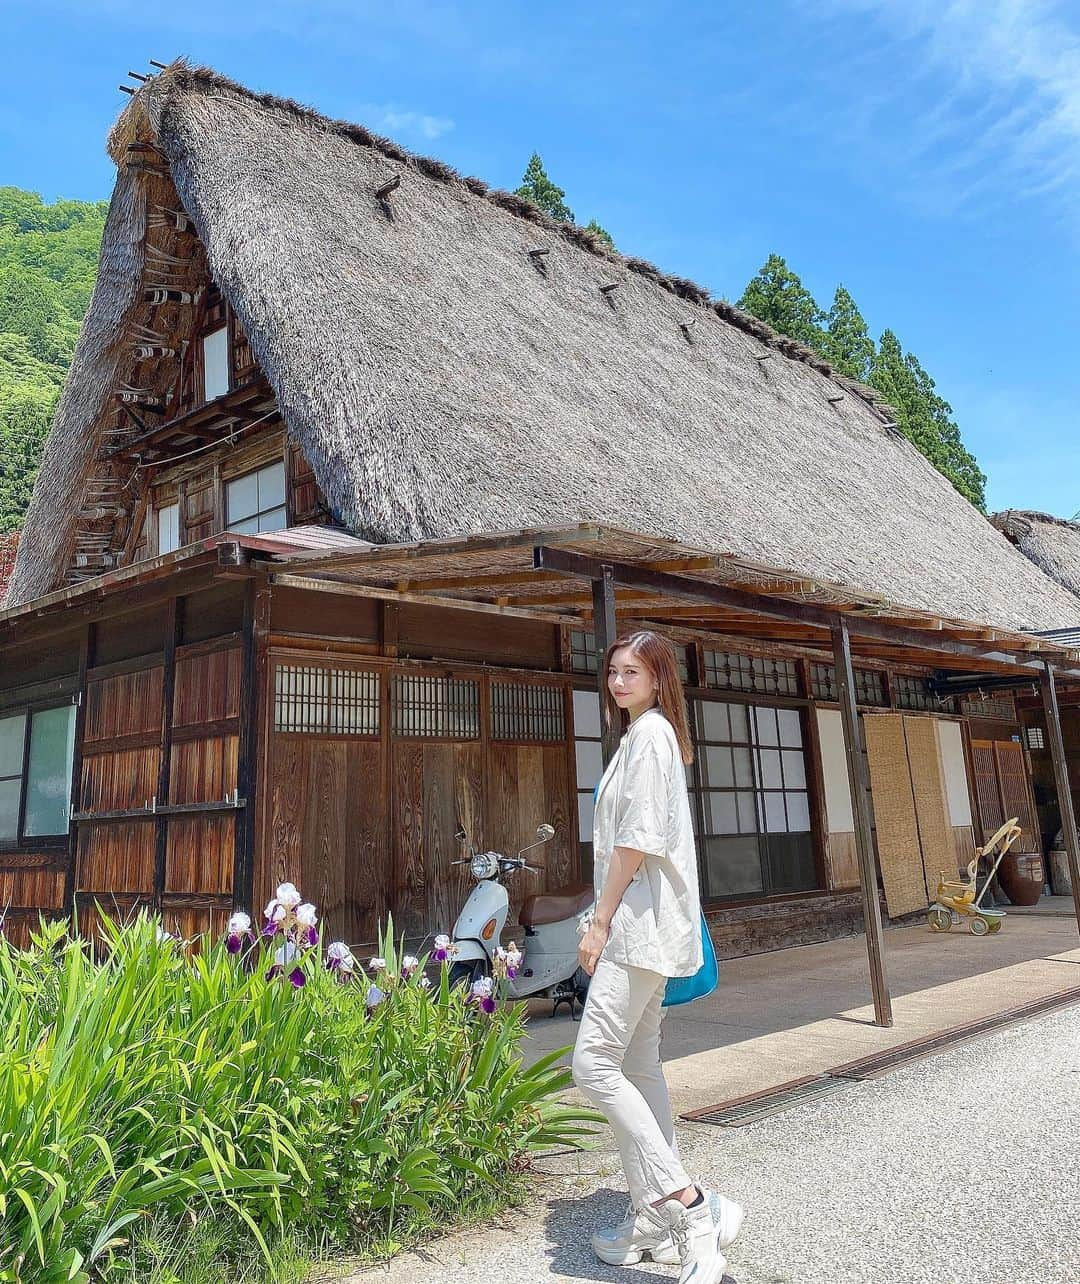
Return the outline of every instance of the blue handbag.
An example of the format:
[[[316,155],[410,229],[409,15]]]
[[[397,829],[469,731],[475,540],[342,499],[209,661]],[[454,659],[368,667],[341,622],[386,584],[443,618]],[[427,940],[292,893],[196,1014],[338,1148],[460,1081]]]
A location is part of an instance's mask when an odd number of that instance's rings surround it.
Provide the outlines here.
[[[701,918],[701,928],[703,959],[701,967],[692,976],[668,978],[661,1006],[667,1007],[685,1004],[710,994],[718,987],[718,966],[714,948],[703,912]]]

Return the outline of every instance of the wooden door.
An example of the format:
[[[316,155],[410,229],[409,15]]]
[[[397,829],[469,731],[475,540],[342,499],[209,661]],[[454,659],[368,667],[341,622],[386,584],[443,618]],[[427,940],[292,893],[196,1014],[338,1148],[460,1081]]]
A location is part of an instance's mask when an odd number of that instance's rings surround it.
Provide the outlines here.
[[[1008,819],[1016,815],[1023,832],[1015,850],[1033,853],[1040,852],[1040,836],[1022,746],[1014,741],[973,740],[971,744],[978,816],[983,842]]]

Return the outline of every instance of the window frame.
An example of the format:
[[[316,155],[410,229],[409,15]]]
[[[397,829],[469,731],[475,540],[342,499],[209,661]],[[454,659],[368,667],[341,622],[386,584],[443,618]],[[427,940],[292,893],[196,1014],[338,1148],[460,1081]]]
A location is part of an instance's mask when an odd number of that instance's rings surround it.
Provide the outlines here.
[[[15,779],[20,780],[20,792],[16,835],[0,837],[0,853],[54,850],[67,847],[71,830],[71,804],[74,791],[74,765],[78,758],[75,734],[77,727],[77,699],[73,696],[28,702],[24,701],[7,707],[0,706],[0,721],[12,717],[24,716],[21,774],[17,777],[5,776],[4,780]],[[68,782],[68,819],[64,829],[54,834],[25,835],[31,745],[34,717],[38,714],[70,707],[76,719],[73,728],[71,761],[67,764]]]
[[[184,542],[181,515],[181,506],[179,497],[154,506],[153,510],[154,524],[154,540],[155,554],[159,556],[177,551],[184,546]],[[176,508],[176,545],[172,548],[163,550],[161,544],[161,513],[172,508]]]
[[[290,520],[288,482],[288,471],[284,454],[241,473],[224,479],[222,503],[223,503],[223,531],[237,534],[260,535],[288,529]],[[274,467],[281,467],[283,501],[266,508],[260,508],[239,518],[234,519],[230,511],[230,488],[249,478],[257,478],[262,473]],[[260,519],[265,514],[280,510],[284,513],[282,525],[274,527],[272,531],[243,532],[234,530],[236,523]],[[260,502],[258,495],[258,482],[256,479],[256,504]]]
[[[199,351],[202,379],[202,404],[208,404],[226,395],[233,390],[233,382],[230,338],[229,334],[230,328],[226,319],[219,324],[208,325],[199,336]],[[224,365],[225,387],[221,390],[210,393],[207,382],[207,342],[215,339],[219,335],[224,335]]]

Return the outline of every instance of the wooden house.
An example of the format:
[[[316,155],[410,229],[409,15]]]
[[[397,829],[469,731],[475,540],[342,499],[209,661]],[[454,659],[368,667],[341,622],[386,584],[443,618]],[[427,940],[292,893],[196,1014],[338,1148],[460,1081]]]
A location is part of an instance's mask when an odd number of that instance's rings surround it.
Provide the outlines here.
[[[605,751],[596,702],[596,653],[613,628],[656,626],[678,644],[699,748],[690,779],[710,922],[721,952],[736,953],[848,932],[879,915],[875,843],[888,915],[925,909],[928,886],[1007,811],[1031,812],[1028,778],[1010,701],[938,694],[943,674],[1078,680],[1079,652],[1031,633],[1076,622],[1078,598],[1034,567],[903,438],[876,394],[697,286],[615,253],[589,233],[374,135],[178,62],[139,88],[109,137],[118,171],[95,292],[48,442],[0,628],[0,900],[16,933],[37,913],[154,904],[185,934],[264,901],[276,878],[292,877],[348,941],[369,941],[386,911],[413,937],[448,928],[469,885],[453,833],[462,822],[482,846],[517,849],[543,820],[556,826],[543,880],[514,887],[512,897],[590,877],[591,794]],[[993,773],[999,809],[984,805],[980,774]]]

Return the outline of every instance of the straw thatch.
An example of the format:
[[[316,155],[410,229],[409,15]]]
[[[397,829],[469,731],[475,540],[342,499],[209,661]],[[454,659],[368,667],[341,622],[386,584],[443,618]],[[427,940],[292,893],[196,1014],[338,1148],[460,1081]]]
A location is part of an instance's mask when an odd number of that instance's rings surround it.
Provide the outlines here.
[[[119,164],[131,143],[155,143],[206,248],[211,273],[235,308],[284,414],[330,502],[358,534],[377,543],[591,519],[660,534],[872,590],[904,604],[1014,627],[1052,627],[1076,616],[1076,601],[1019,555],[892,426],[871,391],[838,377],[816,356],[694,285],[613,253],[587,231],[555,223],[528,204],[353,126],[329,121],[292,103],[252,94],[212,73],[177,64],[139,90],[109,139]],[[95,411],[116,373],[109,342],[130,300],[142,229],[135,180],[123,177],[107,232],[103,272],[42,469],[12,601],[45,592],[64,574],[64,532],[52,534],[96,444]],[[385,201],[374,194],[394,174],[401,184]]]
[[[1080,595],[1080,524],[1033,511],[1007,510],[993,515],[991,521],[1027,557],[1046,574],[1072,593]],[[1080,610],[1071,623],[1080,623]]]

